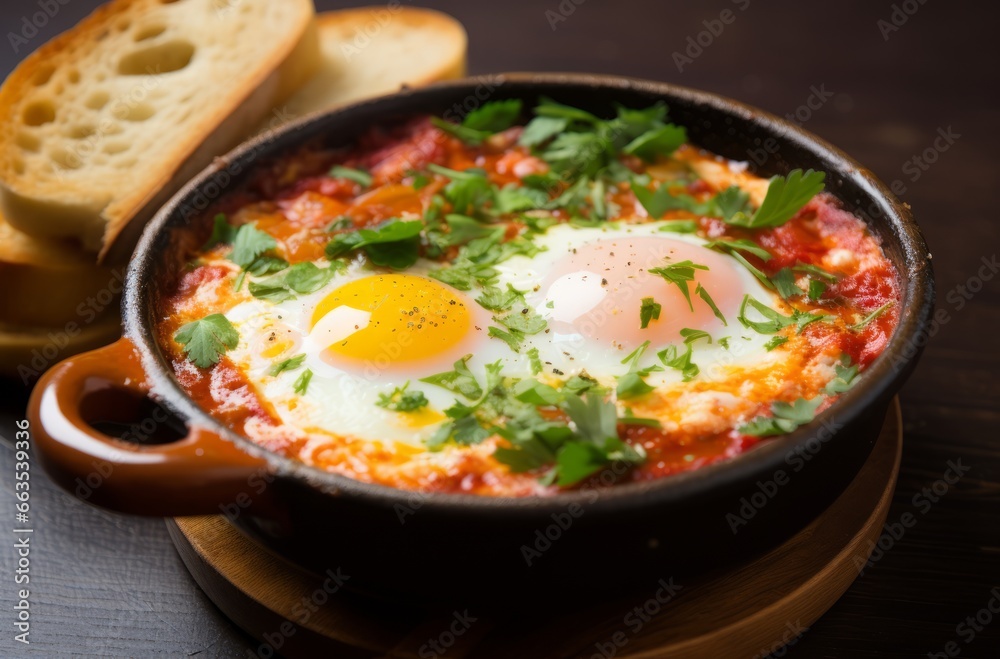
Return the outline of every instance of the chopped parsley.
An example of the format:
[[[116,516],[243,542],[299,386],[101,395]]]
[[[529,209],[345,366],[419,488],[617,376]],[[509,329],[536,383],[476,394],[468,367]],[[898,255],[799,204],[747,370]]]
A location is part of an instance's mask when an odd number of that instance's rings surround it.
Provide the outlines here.
[[[699,227],[699,226],[696,220],[687,220],[681,219],[679,220],[669,220],[664,222],[657,230],[661,232],[686,233],[696,233]]]
[[[686,328],[680,332],[684,340],[684,349],[682,353],[675,345],[671,345],[658,352],[657,356],[665,367],[680,371],[684,382],[690,381],[700,373],[699,367],[691,361],[693,350],[693,343],[700,339],[706,339],[708,343],[712,342],[711,336],[705,331]]]
[[[522,103],[518,98],[488,102],[467,114],[460,123],[454,123],[434,116],[430,121],[438,128],[466,143],[475,145],[480,143],[494,134],[502,131],[514,125],[521,113]]]
[[[401,387],[397,387],[390,393],[380,393],[376,405],[385,409],[396,412],[412,412],[420,409],[428,405],[428,401],[423,392],[418,390],[408,391],[409,381]]]
[[[879,317],[895,303],[892,300],[879,307],[868,314],[856,323],[850,326],[850,329],[855,332],[859,332],[869,325],[871,322]]]
[[[223,314],[215,313],[200,319],[189,322],[178,329],[174,335],[174,340],[183,346],[183,350],[190,361],[200,368],[208,368],[219,362],[224,353],[236,347],[239,341],[239,334],[230,322]]]
[[[840,357],[839,363],[835,367],[835,375],[825,387],[822,391],[828,395],[837,395],[846,392],[855,384],[859,371],[858,365],[852,364],[849,356],[845,354]]]
[[[616,390],[616,397],[621,400],[639,397],[649,393],[656,388],[645,382],[644,378],[651,373],[664,370],[658,365],[639,368],[638,364],[643,354],[651,342],[647,340],[621,361],[622,364],[628,364],[629,369],[626,374],[618,378]]]
[[[783,336],[775,335],[764,346],[767,351],[770,351],[781,345],[782,345],[788,342],[788,337]]]
[[[298,394],[305,394],[307,391],[313,375],[312,370],[307,368],[296,380],[293,385],[294,392]]]
[[[521,145],[530,147],[549,164],[555,175],[569,183],[581,178],[600,178],[621,176],[625,169],[617,159],[621,153],[634,155],[648,162],[668,155],[687,140],[684,129],[666,122],[667,106],[661,103],[644,109],[632,109],[619,106],[613,119],[603,119],[587,111],[543,98],[534,109],[535,116],[526,126],[520,140]]]
[[[267,375],[274,377],[285,371],[295,370],[301,366],[306,358],[305,353],[273,364],[268,370]]]
[[[684,296],[688,303],[691,311],[693,312],[693,303],[691,299],[688,282],[695,280],[694,272],[696,269],[706,271],[710,269],[707,266],[694,263],[689,260],[669,264],[662,267],[651,268],[647,271],[651,274],[658,275],[664,278],[668,282],[677,286]]]
[[[294,298],[298,294],[305,295],[316,291],[326,285],[335,274],[347,266],[340,260],[333,260],[327,268],[321,268],[310,262],[297,263],[286,270],[270,277],[249,283],[248,290],[255,297],[277,303]]]
[[[523,409],[504,426],[492,429],[509,443],[510,447],[500,446],[494,452],[493,457],[516,473],[550,467],[542,480],[547,483],[553,482],[562,487],[574,485],[613,463],[618,462],[633,466],[645,461],[645,453],[641,446],[628,444],[619,437],[617,428],[619,421],[641,423],[656,421],[626,417],[619,417],[615,405],[598,395],[590,394],[583,396],[568,394],[560,406],[572,423],[572,427],[564,422],[544,420],[534,408]]]
[[[462,291],[471,290],[474,285],[487,286],[495,283],[499,273],[494,266],[515,255],[533,256],[542,250],[533,243],[523,238],[503,241],[504,229],[498,227],[490,235],[473,240],[460,248],[458,254],[451,265],[432,270],[427,274]]]
[[[328,175],[334,178],[339,178],[349,180],[357,184],[363,188],[368,188],[372,185],[373,179],[369,172],[359,169],[352,168],[341,165],[336,165],[330,169]]]
[[[774,288],[783,299],[788,299],[803,295],[804,291],[796,284],[796,277],[790,268],[786,267],[780,270],[770,278]]]
[[[696,285],[696,293],[710,308],[715,316],[722,322],[724,326],[728,326],[728,322],[706,289],[699,283]]]
[[[468,368],[467,363],[471,358],[471,354],[463,357],[453,364],[453,370],[419,379],[420,381],[441,387],[458,394],[470,400],[478,399],[483,396],[483,391],[475,377]]]
[[[774,402],[771,406],[772,416],[760,416],[739,428],[739,432],[748,435],[764,437],[789,433],[813,420],[817,409],[823,401],[822,396],[811,399],[800,398],[790,404],[782,401]]]
[[[820,299],[827,289],[827,284],[821,280],[811,279],[809,281],[809,286],[807,294],[809,299],[812,301],[816,301]]]
[[[538,347],[532,347],[527,352],[527,354],[533,375],[537,375],[543,371],[543,366],[539,354]]]
[[[200,251],[206,251],[219,244],[231,244],[235,238],[237,228],[228,223],[226,215],[220,213],[216,215],[213,220],[213,228],[210,237],[202,247]]]
[[[825,314],[816,314],[793,309],[791,316],[786,316],[746,294],[742,302],[738,318],[744,326],[761,334],[775,334],[785,327],[793,325],[797,326],[800,333],[808,324],[828,318]],[[755,309],[765,320],[761,321],[751,320],[747,315],[747,307]]]
[[[641,329],[646,329],[651,320],[658,320],[662,310],[662,306],[651,297],[646,297],[641,299],[640,312],[640,317]]]

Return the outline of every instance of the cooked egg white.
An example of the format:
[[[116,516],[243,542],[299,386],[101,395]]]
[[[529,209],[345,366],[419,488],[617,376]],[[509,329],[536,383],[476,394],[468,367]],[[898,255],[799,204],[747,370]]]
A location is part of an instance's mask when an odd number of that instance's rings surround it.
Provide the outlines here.
[[[658,364],[656,352],[673,343],[683,350],[682,328],[705,330],[713,339],[695,341],[691,360],[700,366],[699,380],[722,380],[744,365],[759,367],[785,358],[782,351],[767,352],[767,338],[743,327],[736,318],[744,293],[778,309],[779,300],[731,257],[703,247],[706,242],[696,237],[660,231],[664,223],[631,224],[615,222],[593,228],[559,224],[533,240],[543,250],[533,257],[517,256],[500,264],[498,286],[523,291],[528,307],[547,321],[546,330],[527,337],[519,354],[501,340],[487,336],[495,314],[477,304],[478,290],[461,292],[427,275],[441,264],[422,260],[403,273],[381,273],[355,260],[318,292],[277,303],[255,298],[238,304],[226,314],[241,335],[240,344],[227,354],[262,394],[283,422],[303,429],[375,441],[402,442],[418,446],[432,434],[457,396],[441,387],[419,382],[420,378],[451,370],[455,361],[470,353],[469,368],[482,384],[486,365],[500,360],[505,377],[567,378],[584,372],[610,386],[629,369],[621,360],[645,341],[651,341],[639,365]],[[647,269],[686,260],[709,267],[695,271],[690,305],[678,288]],[[409,382],[409,390],[422,390],[430,404],[415,413],[397,413],[377,406],[378,398]],[[657,387],[677,386],[683,374],[670,368],[650,374],[645,381]],[[641,299],[652,298],[661,305],[660,317],[640,327]],[[270,375],[271,366],[297,355],[305,355],[301,367]],[[695,290],[703,286],[726,319],[725,325]],[[307,367],[313,374],[305,394],[295,392],[295,382]],[[544,372],[534,377],[527,351],[537,349]],[[728,336],[728,349],[718,342]]]

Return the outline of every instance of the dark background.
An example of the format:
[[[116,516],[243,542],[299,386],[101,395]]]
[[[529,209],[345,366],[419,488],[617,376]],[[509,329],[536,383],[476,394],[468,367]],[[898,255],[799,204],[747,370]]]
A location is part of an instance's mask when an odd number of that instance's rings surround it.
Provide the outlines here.
[[[889,522],[909,512],[918,520],[787,653],[793,657],[926,656],[944,652],[949,640],[962,657],[1000,657],[1000,615],[970,639],[955,626],[988,606],[1000,581],[1000,389],[997,332],[1000,327],[1000,272],[980,278],[976,271],[1000,252],[996,154],[1000,152],[997,11],[993,3],[854,1],[822,3],[717,0],[700,3],[506,0],[492,3],[453,0],[427,4],[453,14],[465,24],[470,35],[469,72],[516,70],[594,71],[664,80],[731,96],[780,115],[796,112],[817,90],[833,94],[802,123],[870,167],[910,204],[933,252],[938,288],[938,307],[947,313],[901,397],[905,426],[904,458]],[[71,652],[118,655],[245,655],[254,644],[227,621],[192,582],[170,544],[162,521],[109,514],[80,503],[46,481],[35,466],[31,483],[35,549],[32,555],[32,648],[48,656]],[[4,0],[0,8],[0,74],[6,75],[27,53],[95,8],[95,0],[71,0],[17,53],[7,34],[22,31],[22,17],[39,12],[38,0]],[[4,485],[0,498],[0,526],[12,525],[13,421],[24,413],[18,385],[6,385],[0,405],[0,459]],[[737,17],[680,71],[672,53],[683,50],[726,8]],[[0,550],[3,572],[0,655],[16,650],[9,623],[13,550]],[[969,466],[969,472],[927,509],[913,498],[944,475],[950,461]],[[944,150],[932,150],[940,131],[959,136]],[[316,0],[320,10],[349,4]]]

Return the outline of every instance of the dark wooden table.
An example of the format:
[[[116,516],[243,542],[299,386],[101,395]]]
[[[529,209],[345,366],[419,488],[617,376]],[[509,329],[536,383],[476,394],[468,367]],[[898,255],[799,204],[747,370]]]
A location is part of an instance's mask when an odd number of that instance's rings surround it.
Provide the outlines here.
[[[996,200],[1000,143],[998,11],[994,4],[911,0],[823,3],[722,0],[690,6],[646,0],[614,3],[597,0],[511,0],[488,4],[450,0],[433,4],[461,18],[470,35],[470,71],[533,70],[593,71],[660,79],[735,97],[781,115],[795,114],[807,129],[845,149],[891,184],[912,207],[932,249],[939,291],[938,306],[946,312],[914,375],[901,394],[905,426],[905,454],[890,521],[899,522],[908,512],[916,521],[899,537],[885,536],[885,549],[836,605],[787,651],[791,657],[1000,657],[1000,614],[1000,605],[1000,501],[1000,351],[996,348],[1000,321],[1000,223]],[[61,654],[251,656],[257,645],[227,621],[193,583],[173,550],[162,521],[106,514],[57,489],[36,469],[33,473],[32,648],[45,656]],[[5,529],[13,525],[13,423],[23,412],[23,386],[7,383],[2,395],[0,518]],[[26,53],[98,5],[95,0],[77,0],[61,6],[58,11],[18,53],[11,44],[0,47],[0,71],[7,73]],[[12,641],[13,551],[5,538],[0,555],[2,566],[0,656],[25,649]],[[39,0],[6,0],[0,9],[5,42],[39,11]],[[965,474],[945,492],[941,480],[952,464],[960,464]],[[323,10],[341,3],[317,1]]]

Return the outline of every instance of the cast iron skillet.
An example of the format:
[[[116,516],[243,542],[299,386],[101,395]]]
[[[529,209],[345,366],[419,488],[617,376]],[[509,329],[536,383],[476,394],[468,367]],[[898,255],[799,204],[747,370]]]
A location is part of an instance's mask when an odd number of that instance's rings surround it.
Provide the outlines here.
[[[92,503],[122,512],[166,516],[225,513],[246,534],[295,563],[318,572],[340,568],[354,589],[386,595],[548,602],[544,593],[594,591],[641,580],[683,575],[744,557],[783,539],[820,513],[850,481],[868,455],[889,402],[914,367],[932,308],[933,284],[928,250],[909,212],[870,172],[829,144],[776,117],[722,97],[662,83],[594,75],[510,74],[456,81],[383,97],[305,118],[242,145],[198,175],[162,208],[146,229],[128,270],[123,308],[124,338],[110,346],[72,358],[51,369],[34,390],[29,411],[39,457],[55,481]],[[757,171],[766,176],[798,168],[825,170],[828,189],[868,223],[901,275],[903,296],[899,327],[886,350],[865,373],[862,381],[810,424],[726,462],[657,481],[570,492],[550,498],[500,499],[464,495],[420,494],[360,482],[317,470],[269,452],[228,430],[197,406],[175,382],[152,333],[160,295],[171,288],[188,252],[208,236],[212,202],[246,182],[253,169],[306,142],[346,145],[368,127],[426,113],[457,116],[489,99],[521,98],[529,108],[542,95],[607,116],[615,102],[636,108],[666,101],[671,120],[687,127],[692,143],[732,159],[748,160],[750,148],[771,152]],[[172,418],[183,426],[168,443],[139,445],[112,438],[93,427],[99,421],[142,422],[132,436],[161,435],[148,429],[170,426]]]

